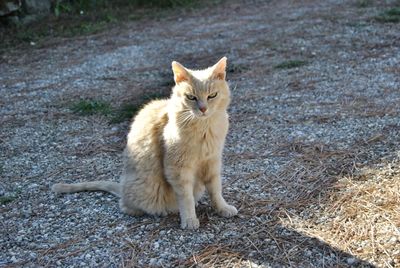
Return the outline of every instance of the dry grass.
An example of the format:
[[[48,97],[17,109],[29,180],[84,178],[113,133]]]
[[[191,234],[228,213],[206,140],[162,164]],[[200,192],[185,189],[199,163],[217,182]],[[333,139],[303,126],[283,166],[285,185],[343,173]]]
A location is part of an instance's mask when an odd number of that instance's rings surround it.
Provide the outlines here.
[[[380,158],[380,147],[385,144],[386,135],[380,133],[373,135],[367,140],[358,142],[351,151],[343,150],[335,150],[323,144],[307,145],[296,143],[289,146],[288,151],[297,155],[281,176],[289,178],[292,183],[286,185],[293,188],[288,193],[294,193],[290,198],[292,202],[281,203],[287,215],[281,218],[284,225],[301,232],[308,236],[317,238],[334,247],[380,267],[397,267],[400,263],[400,251],[399,247],[400,237],[400,162],[382,164],[388,161]]]
[[[314,198],[320,193],[322,189],[328,188],[340,177],[354,172],[359,162],[361,162],[362,151],[351,151],[347,149],[336,149],[326,144],[318,143],[308,144],[301,142],[295,142],[288,144],[284,144],[280,146],[280,150],[275,154],[292,155],[292,159],[280,173],[275,176],[278,178],[284,178],[285,187],[289,188],[288,195],[281,201],[286,208],[294,208],[307,207]]]
[[[312,236],[317,237],[340,249],[350,253],[362,259],[368,260],[381,267],[397,267],[400,263],[400,250],[399,246],[400,238],[400,174],[399,162],[375,169],[366,169],[358,175],[343,177],[335,186],[335,191],[331,193],[329,203],[323,206],[322,212],[314,211],[315,217],[309,220],[304,220],[298,217],[296,221],[296,229]]]
[[[236,239],[222,239],[217,243],[205,246],[182,264],[186,267],[254,267],[252,260],[261,258],[288,266],[301,263],[305,265],[317,265],[315,257],[308,262],[304,252],[312,252],[315,247],[323,248],[327,255],[336,259],[338,266],[370,267],[374,265],[381,267],[397,267],[400,263],[400,250],[398,246],[400,239],[400,163],[382,165],[386,160],[381,158],[381,149],[385,147],[388,140],[396,141],[396,134],[391,136],[394,132],[388,131],[374,134],[370,138],[356,142],[352,149],[339,149],[326,144],[318,143],[293,142],[279,145],[275,155],[289,155],[292,160],[279,173],[270,178],[262,190],[266,192],[280,184],[287,190],[285,195],[263,200],[254,199],[249,194],[241,193],[240,212],[241,217],[249,219],[263,215],[268,215],[267,220],[263,219],[256,225],[251,228],[245,225],[235,227]],[[247,181],[264,177],[262,172],[254,172],[242,179]],[[325,256],[320,256],[322,263]],[[271,250],[276,253],[270,255]]]
[[[221,266],[230,267],[240,267],[239,263],[240,264],[243,259],[238,251],[232,250],[229,246],[219,245],[208,245],[203,250],[198,253],[193,255],[190,259],[182,264],[186,267],[195,267],[199,265],[203,265],[209,267]]]

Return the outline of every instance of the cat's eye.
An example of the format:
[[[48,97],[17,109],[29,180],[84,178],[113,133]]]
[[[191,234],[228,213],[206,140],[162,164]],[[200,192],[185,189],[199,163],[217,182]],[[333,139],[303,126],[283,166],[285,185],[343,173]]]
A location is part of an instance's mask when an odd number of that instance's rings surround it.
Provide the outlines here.
[[[198,99],[194,96],[189,94],[186,94],[186,98],[190,100],[193,100],[191,101]]]
[[[208,98],[209,99],[215,98],[217,96],[217,92],[214,93],[209,95]]]

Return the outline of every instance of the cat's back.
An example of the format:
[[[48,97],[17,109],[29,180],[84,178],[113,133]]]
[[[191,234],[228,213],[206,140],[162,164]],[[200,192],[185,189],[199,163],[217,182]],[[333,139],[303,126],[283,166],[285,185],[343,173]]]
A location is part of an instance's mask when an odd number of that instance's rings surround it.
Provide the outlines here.
[[[135,117],[132,126],[139,124],[139,125],[143,124],[147,124],[150,120],[150,122],[154,122],[154,120],[160,120],[167,112],[168,99],[162,99],[160,100],[154,100],[145,105],[138,113]]]
[[[167,108],[168,104],[168,100],[166,99],[164,100],[158,100],[152,101],[143,107],[135,117],[131,125],[130,130],[128,137],[127,146],[132,149],[136,149],[142,151],[149,147],[156,147],[160,146],[160,139],[163,130],[168,121]]]
[[[127,145],[124,151],[124,170],[121,180],[124,202],[137,207],[151,214],[166,214],[166,206],[163,202],[172,202],[174,197],[173,195],[160,199],[158,195],[164,195],[162,191],[167,191],[169,186],[165,182],[163,170],[163,145],[162,134],[166,124],[168,123],[168,115],[167,110],[168,104],[168,100],[157,100],[149,103],[143,107],[135,117],[131,125],[127,140]]]

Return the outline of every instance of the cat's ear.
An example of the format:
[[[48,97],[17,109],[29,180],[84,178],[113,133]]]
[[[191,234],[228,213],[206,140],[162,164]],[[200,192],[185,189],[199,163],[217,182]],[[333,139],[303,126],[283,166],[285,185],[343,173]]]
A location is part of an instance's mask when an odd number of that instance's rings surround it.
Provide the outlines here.
[[[218,61],[212,68],[211,66],[212,71],[212,75],[210,76],[214,79],[223,80],[225,80],[226,76],[226,71],[227,59],[228,58],[224,57]]]
[[[189,82],[190,77],[189,73],[185,67],[179,63],[175,61],[173,61],[172,64],[172,71],[173,69],[175,83],[177,84],[184,81]]]

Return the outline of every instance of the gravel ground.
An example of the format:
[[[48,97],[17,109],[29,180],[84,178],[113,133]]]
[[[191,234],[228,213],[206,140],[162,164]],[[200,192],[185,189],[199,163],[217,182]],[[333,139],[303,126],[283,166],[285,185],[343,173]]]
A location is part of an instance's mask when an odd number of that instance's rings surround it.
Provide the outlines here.
[[[396,1],[307,1],[235,1],[191,11],[177,11],[163,18],[125,23],[118,28],[86,37],[51,40],[40,46],[13,50],[1,56],[0,69],[0,195],[2,202],[0,206],[0,267],[84,267],[88,266],[117,267],[169,266],[306,267],[360,266],[367,267],[400,267],[400,174],[399,168],[400,152],[400,37],[399,24],[378,22],[375,18],[384,10],[395,5]],[[177,60],[189,67],[207,67],[224,55],[228,56],[229,66],[228,78],[232,87],[231,126],[225,150],[224,191],[227,200],[239,209],[239,216],[230,219],[220,218],[209,206],[208,197],[201,201],[197,210],[201,226],[197,231],[180,230],[178,215],[159,218],[146,216],[135,218],[120,213],[116,197],[103,193],[87,193],[56,195],[48,190],[55,182],[73,182],[99,179],[118,180],[121,169],[121,155],[129,123],[110,124],[108,119],[102,115],[82,116],[71,113],[70,105],[82,98],[102,99],[116,106],[156,90],[167,95],[172,78],[170,61]],[[375,227],[365,233],[343,237],[338,236],[337,228],[346,233],[352,230],[347,224],[355,217],[333,208],[346,206],[346,202],[336,201],[359,184],[371,185],[377,189],[383,182],[392,190],[391,208],[385,207],[385,214],[371,222],[367,218],[363,222]],[[382,192],[377,191],[367,202],[373,204]]]

